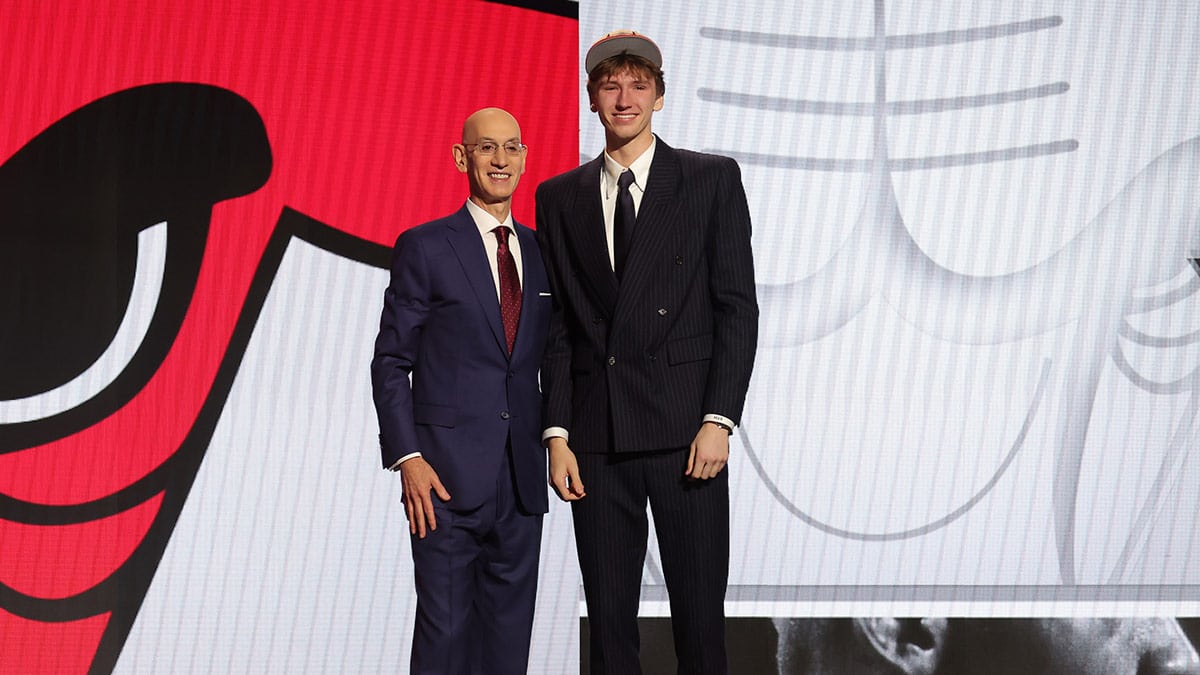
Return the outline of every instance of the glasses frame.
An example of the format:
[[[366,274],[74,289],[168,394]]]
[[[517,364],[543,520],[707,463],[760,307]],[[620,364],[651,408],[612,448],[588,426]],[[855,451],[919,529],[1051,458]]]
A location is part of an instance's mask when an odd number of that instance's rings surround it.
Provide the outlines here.
[[[518,148],[515,152],[511,152],[505,147],[513,141],[507,141],[503,143],[499,143],[495,141],[486,140],[476,143],[466,143],[460,144],[466,149],[482,156],[493,156],[503,149],[506,155],[521,154],[527,150],[528,146],[520,142],[515,142]],[[495,151],[491,152],[487,152],[479,150],[472,150],[472,148],[477,148],[482,145],[493,143],[497,146]]]

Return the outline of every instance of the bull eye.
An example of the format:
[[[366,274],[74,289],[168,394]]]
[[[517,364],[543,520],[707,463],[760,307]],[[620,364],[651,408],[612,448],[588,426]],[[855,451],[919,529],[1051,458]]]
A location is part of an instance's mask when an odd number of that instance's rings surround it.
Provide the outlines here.
[[[90,399],[114,381],[132,359],[148,333],[162,288],[166,263],[167,223],[163,221],[139,232],[131,260],[93,260],[73,270],[57,270],[65,280],[58,292],[40,293],[30,288],[21,301],[48,303],[64,293],[75,298],[56,309],[74,316],[46,316],[44,311],[18,313],[8,332],[25,330],[7,343],[24,343],[28,348],[8,352],[6,365],[10,373],[0,391],[8,400],[0,400],[0,424],[11,424],[45,418],[70,409]],[[133,274],[126,282],[122,266]],[[118,257],[130,258],[118,249]]]

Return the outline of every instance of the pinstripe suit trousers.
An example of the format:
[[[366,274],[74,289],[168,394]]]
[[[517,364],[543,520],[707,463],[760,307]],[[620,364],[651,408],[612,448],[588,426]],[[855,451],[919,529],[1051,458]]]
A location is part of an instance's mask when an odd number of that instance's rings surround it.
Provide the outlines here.
[[[729,545],[729,494],[727,469],[711,480],[701,481],[684,478],[689,448],[660,452],[578,454],[581,476],[586,476],[587,497],[572,504],[578,552],[589,614],[591,674],[640,674],[637,614],[648,535],[647,503],[653,514],[670,606],[679,673],[706,674],[727,673],[723,605],[728,575]]]

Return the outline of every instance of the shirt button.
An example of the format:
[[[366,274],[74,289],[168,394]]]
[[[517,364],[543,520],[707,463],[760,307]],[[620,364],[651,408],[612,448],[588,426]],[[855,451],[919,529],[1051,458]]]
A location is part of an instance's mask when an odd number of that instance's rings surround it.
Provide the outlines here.
[[[659,308],[657,312],[659,316],[665,316],[668,314],[668,310],[664,308]]]
[[[507,411],[502,411],[500,414],[501,419],[506,420],[510,419],[510,413]]]
[[[607,360],[607,365],[611,366],[615,365],[617,359],[613,356],[609,356]]]

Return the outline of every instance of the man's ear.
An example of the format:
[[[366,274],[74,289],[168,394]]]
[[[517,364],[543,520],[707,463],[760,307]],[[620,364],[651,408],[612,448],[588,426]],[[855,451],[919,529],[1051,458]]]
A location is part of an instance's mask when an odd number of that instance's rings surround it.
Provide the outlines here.
[[[853,620],[856,633],[881,657],[908,675],[931,675],[936,672],[943,652],[948,620],[941,618],[904,619],[888,618],[857,618]]]
[[[466,153],[466,147],[462,144],[454,144],[452,147],[452,153],[456,168],[458,169],[460,173],[467,173],[468,167]]]

